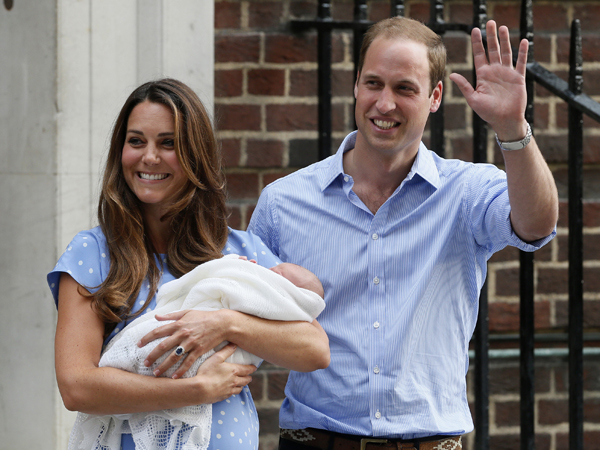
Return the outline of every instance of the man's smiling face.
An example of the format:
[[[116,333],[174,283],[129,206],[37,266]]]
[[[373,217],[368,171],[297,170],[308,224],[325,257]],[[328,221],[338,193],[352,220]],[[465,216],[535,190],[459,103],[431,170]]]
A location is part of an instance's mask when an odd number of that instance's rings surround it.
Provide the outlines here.
[[[368,150],[381,152],[391,157],[399,152],[404,152],[412,156],[416,155],[429,113],[436,111],[441,100],[442,86],[440,82],[430,94],[430,84],[429,65],[426,45],[412,41],[401,39],[389,39],[381,37],[375,39],[368,49],[362,69],[358,76],[354,91],[356,100],[355,117],[358,129],[357,146],[366,145]]]

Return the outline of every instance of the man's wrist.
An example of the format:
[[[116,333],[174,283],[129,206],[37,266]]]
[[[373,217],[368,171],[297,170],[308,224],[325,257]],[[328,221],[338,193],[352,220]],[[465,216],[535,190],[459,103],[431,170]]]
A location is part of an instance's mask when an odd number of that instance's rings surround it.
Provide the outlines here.
[[[529,123],[526,123],[526,132],[524,137],[520,139],[514,140],[501,140],[497,133],[495,136],[497,142],[501,149],[505,151],[511,151],[520,150],[526,147],[530,143],[532,136],[532,131]]]

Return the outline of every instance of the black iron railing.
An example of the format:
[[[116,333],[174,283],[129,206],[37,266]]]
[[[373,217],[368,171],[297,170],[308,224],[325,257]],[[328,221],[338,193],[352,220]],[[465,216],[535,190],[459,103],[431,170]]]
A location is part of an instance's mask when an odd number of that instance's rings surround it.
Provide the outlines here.
[[[567,334],[569,362],[569,449],[583,450],[583,253],[582,249],[583,229],[582,211],[583,181],[583,114],[600,122],[600,104],[582,93],[582,51],[580,26],[576,19],[573,23],[571,33],[570,70],[568,83],[561,79],[534,60],[532,0],[521,0],[520,36],[530,41],[526,82],[528,94],[526,118],[533,125],[534,92],[536,83],[568,103],[569,111],[569,326]],[[331,38],[333,30],[351,30],[354,36],[353,48],[355,71],[363,34],[372,23],[367,20],[367,0],[355,0],[353,21],[341,21],[332,19],[331,1],[319,0],[317,16],[314,20],[296,20],[291,22],[292,31],[318,30],[318,69],[319,121],[318,138],[319,156],[322,160],[331,154],[332,131],[331,116]],[[535,447],[534,412],[534,362],[536,337],[534,327],[534,256],[530,253],[520,252],[520,341],[521,449],[531,450]],[[478,325],[473,340],[474,354],[476,449],[485,450],[489,449],[489,345],[487,282],[481,293]],[[482,28],[487,20],[487,5],[485,0],[473,0],[473,24],[448,23],[444,21],[444,0],[431,0],[428,26],[441,36],[448,31],[460,31],[468,33],[475,27]],[[487,125],[473,112],[473,161],[487,163]],[[430,147],[443,157],[445,153],[444,128],[444,110],[443,106],[431,116]],[[390,16],[405,15],[404,0],[391,0]]]

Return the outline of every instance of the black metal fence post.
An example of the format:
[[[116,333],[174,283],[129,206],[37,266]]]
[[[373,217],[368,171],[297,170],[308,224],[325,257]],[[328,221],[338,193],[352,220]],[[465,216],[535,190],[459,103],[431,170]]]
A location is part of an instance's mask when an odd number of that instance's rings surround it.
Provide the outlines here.
[[[569,425],[569,450],[583,450],[583,281],[583,213],[582,208],[583,186],[583,116],[581,111],[569,105],[568,113],[569,117],[569,159],[568,163],[569,169]],[[582,48],[580,22],[574,19],[571,30],[569,86],[569,90],[575,95],[580,95],[583,89],[582,54]]]

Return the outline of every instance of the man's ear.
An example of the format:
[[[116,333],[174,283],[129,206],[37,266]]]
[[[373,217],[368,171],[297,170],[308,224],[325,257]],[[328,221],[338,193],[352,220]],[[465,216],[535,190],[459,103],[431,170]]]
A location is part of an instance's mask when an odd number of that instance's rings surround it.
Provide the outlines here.
[[[443,86],[442,82],[440,80],[432,92],[430,99],[430,112],[432,113],[436,112],[439,108],[442,100]]]
[[[358,84],[360,76],[360,72],[358,72],[354,87],[354,97],[356,100],[357,96],[358,88]]]

